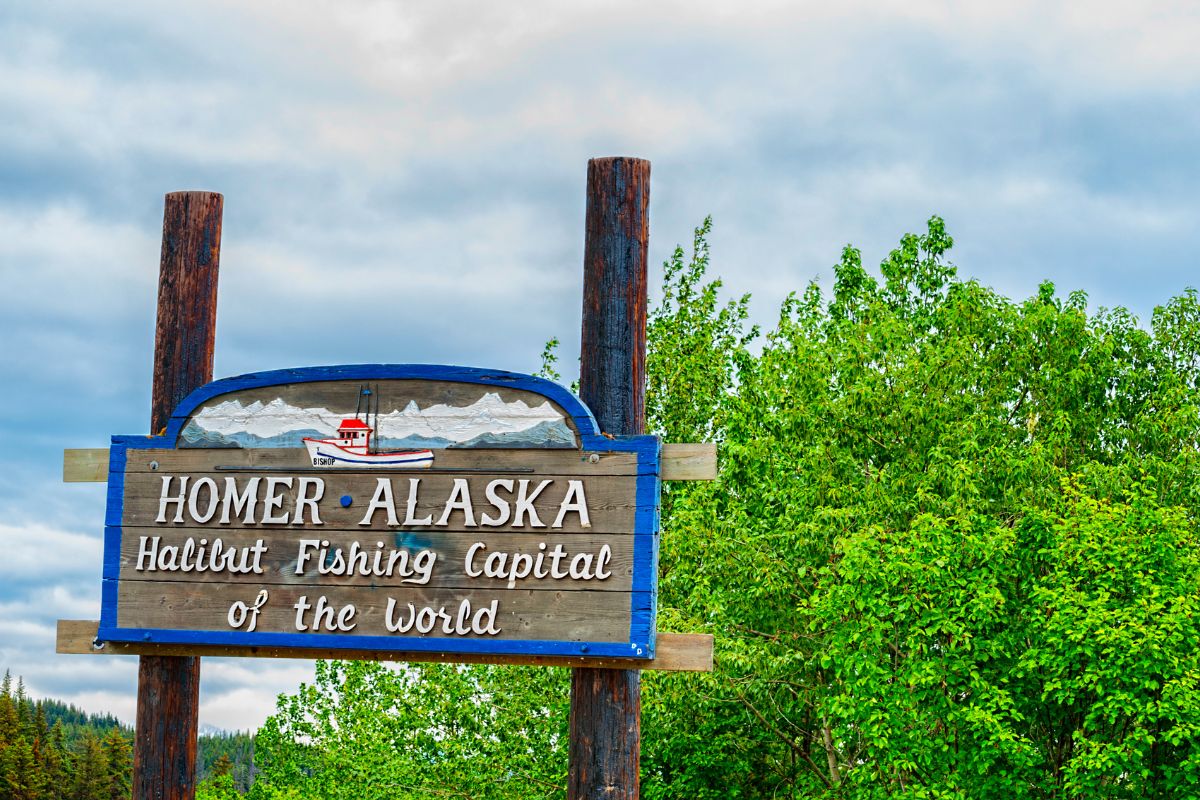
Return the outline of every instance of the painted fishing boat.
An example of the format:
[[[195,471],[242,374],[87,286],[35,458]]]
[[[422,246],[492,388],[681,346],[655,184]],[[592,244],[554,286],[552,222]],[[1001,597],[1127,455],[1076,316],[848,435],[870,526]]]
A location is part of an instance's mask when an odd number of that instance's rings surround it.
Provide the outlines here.
[[[323,439],[308,437],[302,439],[314,467],[354,468],[373,467],[404,468],[429,468],[433,462],[433,451],[428,449],[404,450],[379,450],[378,445],[378,394],[369,388],[360,389],[359,406],[353,418],[344,418],[338,426],[336,437]],[[374,425],[369,424],[372,414],[371,405],[372,395],[375,399]],[[366,402],[365,414],[363,410],[364,398]]]

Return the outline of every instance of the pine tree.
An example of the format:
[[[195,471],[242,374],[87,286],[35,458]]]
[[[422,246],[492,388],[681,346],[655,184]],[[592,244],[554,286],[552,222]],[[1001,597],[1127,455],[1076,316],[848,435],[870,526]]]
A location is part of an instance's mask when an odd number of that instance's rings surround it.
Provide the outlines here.
[[[50,797],[63,798],[68,796],[72,786],[74,774],[71,756],[66,743],[66,736],[64,728],[60,722],[56,722],[50,730],[43,756],[43,770]]]
[[[6,671],[3,683],[0,687],[0,748],[16,739],[19,731],[19,717],[11,694],[10,687],[11,681],[9,675]]]
[[[29,701],[22,677],[17,678],[17,688],[13,695],[13,704],[15,708],[21,734],[29,739],[33,731],[33,714],[32,703]]]
[[[0,800],[12,800],[12,786],[17,782],[16,767],[14,761],[16,757],[16,748],[12,740],[0,740]],[[0,696],[0,702],[4,702],[5,698]]]
[[[31,771],[27,782],[32,796],[40,798],[49,798],[53,796],[53,786],[49,781],[45,773],[46,750],[47,744],[44,739],[36,737],[30,741],[31,759]]]
[[[0,778],[0,791],[11,800],[39,800],[42,796],[44,779],[29,742],[23,735],[19,737],[6,748],[6,753],[4,774]]]
[[[213,777],[219,777],[231,775],[234,769],[234,765],[230,757],[227,753],[223,753],[214,763],[211,770]]]
[[[132,748],[130,741],[116,728],[112,728],[103,740],[102,747],[107,763],[107,781],[108,789],[105,800],[128,800],[131,794]]]
[[[38,702],[35,707],[33,728],[36,743],[44,743],[48,741],[50,728],[49,727],[42,702]]]
[[[109,797],[108,790],[108,779],[106,755],[96,735],[89,729],[84,729],[78,748],[73,785],[70,800],[105,800]]]

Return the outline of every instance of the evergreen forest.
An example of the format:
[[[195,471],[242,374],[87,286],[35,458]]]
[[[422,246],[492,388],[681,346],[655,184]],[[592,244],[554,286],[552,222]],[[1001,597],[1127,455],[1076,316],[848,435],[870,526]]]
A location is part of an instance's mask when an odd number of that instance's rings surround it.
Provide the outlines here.
[[[6,671],[0,686],[0,800],[120,800],[131,797],[133,731],[109,714],[90,714],[74,706],[52,699],[32,700],[27,694],[23,679]],[[245,733],[218,733],[199,736],[197,774],[200,781],[219,781],[234,790],[248,791],[253,779],[253,736]]]

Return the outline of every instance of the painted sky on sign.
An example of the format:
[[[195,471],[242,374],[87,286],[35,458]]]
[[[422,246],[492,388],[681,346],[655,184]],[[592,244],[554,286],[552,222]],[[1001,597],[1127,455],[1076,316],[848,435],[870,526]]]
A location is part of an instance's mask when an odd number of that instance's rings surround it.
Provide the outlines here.
[[[226,196],[216,367],[218,376],[308,363],[439,362],[533,371],[544,340],[561,337],[568,378],[577,355],[585,162],[594,155],[631,154],[652,159],[651,262],[658,265],[711,212],[713,266],[733,293],[753,292],[755,318],[769,323],[784,294],[815,279],[827,287],[841,246],[854,242],[872,264],[934,212],[946,217],[960,271],[1015,297],[1029,296],[1043,279],[1088,293],[1094,305],[1126,305],[1145,321],[1155,305],[1197,282],[1200,163],[1200,12],[1190,3],[901,2],[655,3],[82,3],[0,3],[0,442],[7,466],[0,474],[0,666],[25,675],[31,689],[131,719],[136,671],[131,660],[54,656],[53,620],[98,616],[103,486],[60,484],[61,448],[103,446],[109,434],[146,430],[162,193],[179,189],[212,189]],[[202,721],[226,728],[257,726],[272,708],[274,695],[311,675],[306,662],[212,661],[204,666]]]

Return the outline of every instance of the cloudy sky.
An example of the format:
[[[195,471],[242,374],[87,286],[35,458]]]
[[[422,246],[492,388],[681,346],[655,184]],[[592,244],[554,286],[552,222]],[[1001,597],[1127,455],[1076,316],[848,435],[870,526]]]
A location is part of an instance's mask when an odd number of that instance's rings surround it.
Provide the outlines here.
[[[900,2],[678,3],[156,2],[51,2],[0,3],[0,435],[8,467],[0,477],[0,666],[24,675],[31,689],[132,720],[136,669],[133,660],[53,655],[54,619],[98,617],[104,486],[60,484],[62,448],[104,446],[110,434],[146,431],[162,200],[165,191],[208,188],[226,196],[216,366],[217,377],[288,365],[375,362],[443,362],[533,371],[543,342],[557,335],[569,366],[578,354],[585,161],[599,155],[634,155],[652,160],[651,261],[658,264],[708,214],[714,215],[713,266],[733,293],[752,292],[756,318],[769,322],[784,294],[815,279],[827,287],[842,245],[856,243],[871,263],[935,212],[947,219],[959,271],[1014,297],[1028,297],[1042,279],[1089,293],[1094,306],[1126,305],[1146,322],[1155,305],[1196,283],[1200,240],[1200,16],[1194,3]],[[254,728],[270,712],[275,694],[311,676],[309,663],[205,660],[201,722],[228,728]],[[322,321],[321,310],[334,292],[362,290],[379,310],[346,330]]]

